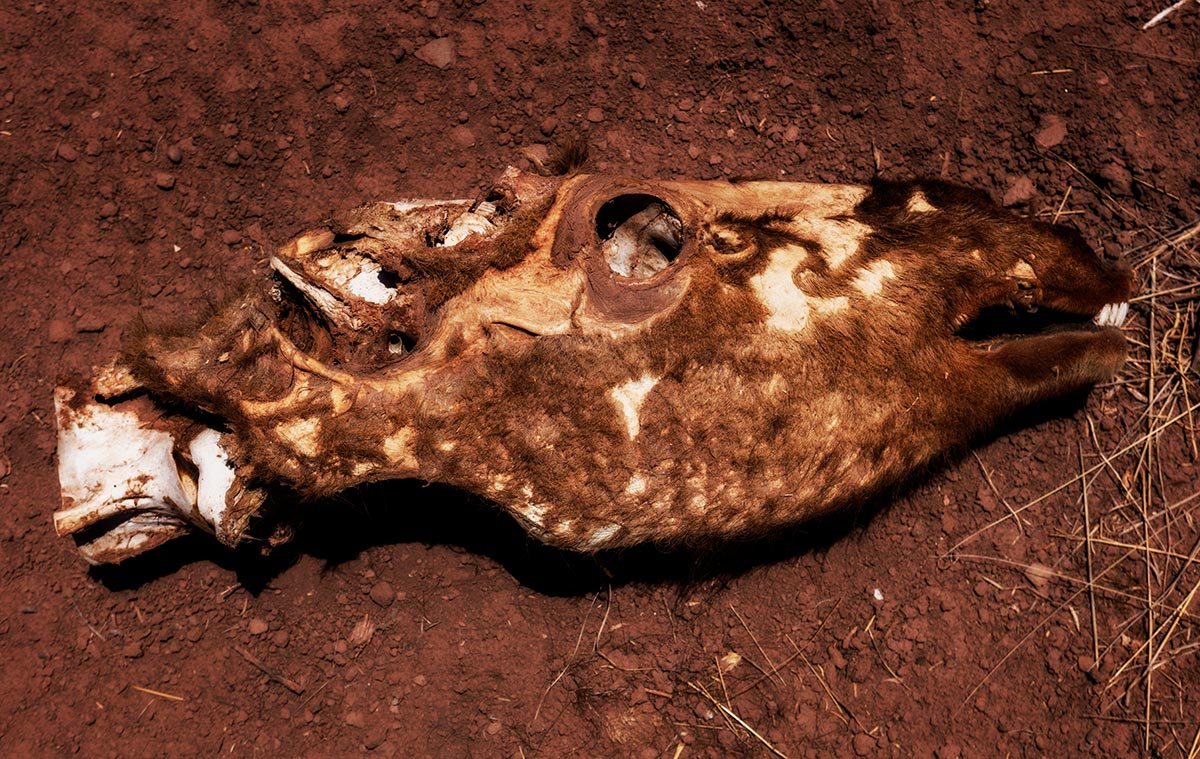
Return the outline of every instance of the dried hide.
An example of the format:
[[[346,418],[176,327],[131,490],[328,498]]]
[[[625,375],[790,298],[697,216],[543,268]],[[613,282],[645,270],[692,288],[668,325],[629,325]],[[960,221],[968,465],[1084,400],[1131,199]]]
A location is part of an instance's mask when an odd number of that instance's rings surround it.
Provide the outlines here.
[[[197,527],[234,546],[273,489],[318,497],[371,481],[404,477],[447,483],[491,499],[542,541],[583,552],[650,542],[677,544],[763,534],[864,500],[977,437],[1028,405],[1087,388],[1114,375],[1126,355],[1120,328],[1132,287],[1129,271],[1104,264],[1073,230],[1015,217],[978,193],[931,181],[850,187],[778,182],[671,182],[600,175],[534,176],[509,169],[482,199],[372,204],[291,241],[272,259],[273,279],[192,331],[137,333],[123,354],[84,386],[59,388],[56,398],[63,504],[54,521],[92,563],[120,561]]]

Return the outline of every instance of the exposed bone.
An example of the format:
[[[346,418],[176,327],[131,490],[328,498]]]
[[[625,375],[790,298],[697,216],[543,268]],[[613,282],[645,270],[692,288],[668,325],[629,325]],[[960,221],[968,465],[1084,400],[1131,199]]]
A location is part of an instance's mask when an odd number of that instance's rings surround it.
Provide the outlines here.
[[[1011,216],[976,194],[935,182],[858,187],[766,182],[665,182],[596,175],[546,178],[509,169],[482,202],[426,200],[371,204],[281,247],[272,259],[275,289],[240,297],[193,336],[147,333],[84,387],[60,388],[56,395],[62,504],[54,524],[92,562],[120,561],[197,528],[235,546],[258,514],[268,488],[317,497],[370,481],[399,478],[444,482],[489,498],[538,538],[572,550],[593,551],[651,541],[675,544],[770,534],[816,515],[855,505],[963,446],[1028,404],[1085,388],[1112,376],[1123,360],[1131,274],[1105,265],[1075,235]],[[977,316],[1016,306],[1033,313],[1042,304],[1079,322],[1044,331],[1000,327],[969,338]],[[287,523],[285,504],[268,516]]]
[[[130,514],[133,518],[79,544],[81,552],[92,564],[116,561],[137,554],[189,531],[194,495],[187,492],[174,463],[175,440],[168,433],[146,428],[136,414],[93,402],[74,410],[74,392],[61,387],[56,393],[55,402],[59,433],[58,442],[59,475],[64,508],[54,514],[54,526],[60,535],[76,534],[101,522]]]
[[[345,329],[354,330],[361,328],[361,323],[353,317],[347,304],[326,290],[309,283],[304,277],[290,267],[277,257],[272,257],[270,262],[271,268],[278,272],[289,282],[294,286],[318,309],[339,326]]]
[[[487,216],[474,212],[466,212],[459,216],[454,222],[441,241],[441,245],[445,247],[452,247],[458,245],[472,235],[486,236],[494,231],[495,227]]]
[[[605,257],[611,270],[622,276],[632,278],[648,278],[666,268],[670,262],[663,249],[679,250],[681,228],[678,220],[660,203],[651,203],[643,210],[635,214],[615,229],[611,237],[604,244]]]
[[[164,520],[184,524],[183,516],[194,500],[184,489],[173,459],[175,440],[164,432],[144,428],[136,415],[100,404],[89,404],[78,411],[71,408],[75,393],[60,388],[55,399],[59,431],[58,445],[59,473],[64,502],[72,505],[55,513],[55,526],[60,534],[72,534],[100,520],[130,509],[159,513]]]

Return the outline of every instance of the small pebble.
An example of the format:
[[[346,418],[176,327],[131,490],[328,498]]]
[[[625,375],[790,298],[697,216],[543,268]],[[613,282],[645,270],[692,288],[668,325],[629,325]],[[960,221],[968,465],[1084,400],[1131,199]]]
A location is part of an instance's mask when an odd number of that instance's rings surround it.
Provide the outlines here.
[[[1108,182],[1110,187],[1113,192],[1119,195],[1127,195],[1131,194],[1133,181],[1131,173],[1123,166],[1116,162],[1111,162],[1101,169],[1100,176]]]
[[[414,53],[415,57],[427,64],[439,69],[445,69],[451,66],[455,61],[455,48],[453,40],[447,36],[432,41],[417,49]]]
[[[874,737],[865,733],[858,733],[853,739],[852,743],[855,754],[859,756],[866,756],[872,753],[877,747],[877,742]]]
[[[393,602],[395,598],[395,593],[391,585],[386,581],[381,581],[372,586],[369,592],[370,599],[380,606],[385,607],[390,606]]]
[[[78,151],[73,147],[67,144],[58,145],[57,154],[60,159],[69,162],[74,162],[78,157]]]
[[[176,143],[167,148],[166,152],[166,156],[170,162],[177,164],[181,163],[183,156],[182,150]]]
[[[266,633],[269,628],[268,623],[264,620],[260,618],[254,618],[249,621],[247,629],[250,634],[258,636]]]
[[[155,184],[159,189],[166,190],[172,190],[176,181],[174,176],[168,173],[162,172],[156,173],[154,178]]]

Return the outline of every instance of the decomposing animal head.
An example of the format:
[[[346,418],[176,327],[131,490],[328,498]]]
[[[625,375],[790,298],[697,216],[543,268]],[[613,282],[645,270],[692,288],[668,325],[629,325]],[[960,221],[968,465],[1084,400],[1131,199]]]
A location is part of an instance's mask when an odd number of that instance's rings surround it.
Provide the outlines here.
[[[144,333],[87,387],[58,391],[59,455],[64,504],[55,521],[92,561],[119,561],[197,526],[234,545],[272,486],[315,497],[381,478],[411,478],[449,483],[493,500],[544,542],[579,550],[757,535],[860,501],[970,441],[1029,404],[1081,390],[1112,376],[1126,355],[1120,327],[1131,288],[1130,272],[1104,264],[1074,231],[1012,216],[982,195],[938,182],[880,183],[865,187],[775,182],[672,182],[586,174],[549,178],[508,170],[483,199],[372,204],[291,241],[273,258],[270,288],[242,297],[196,331]]]

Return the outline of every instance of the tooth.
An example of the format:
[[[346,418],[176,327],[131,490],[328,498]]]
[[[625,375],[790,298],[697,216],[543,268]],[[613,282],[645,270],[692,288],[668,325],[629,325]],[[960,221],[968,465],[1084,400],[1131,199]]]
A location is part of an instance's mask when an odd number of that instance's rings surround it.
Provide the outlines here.
[[[1105,304],[1092,321],[1097,325],[1103,327],[1121,327],[1125,322],[1128,315],[1129,305],[1127,302]]]

